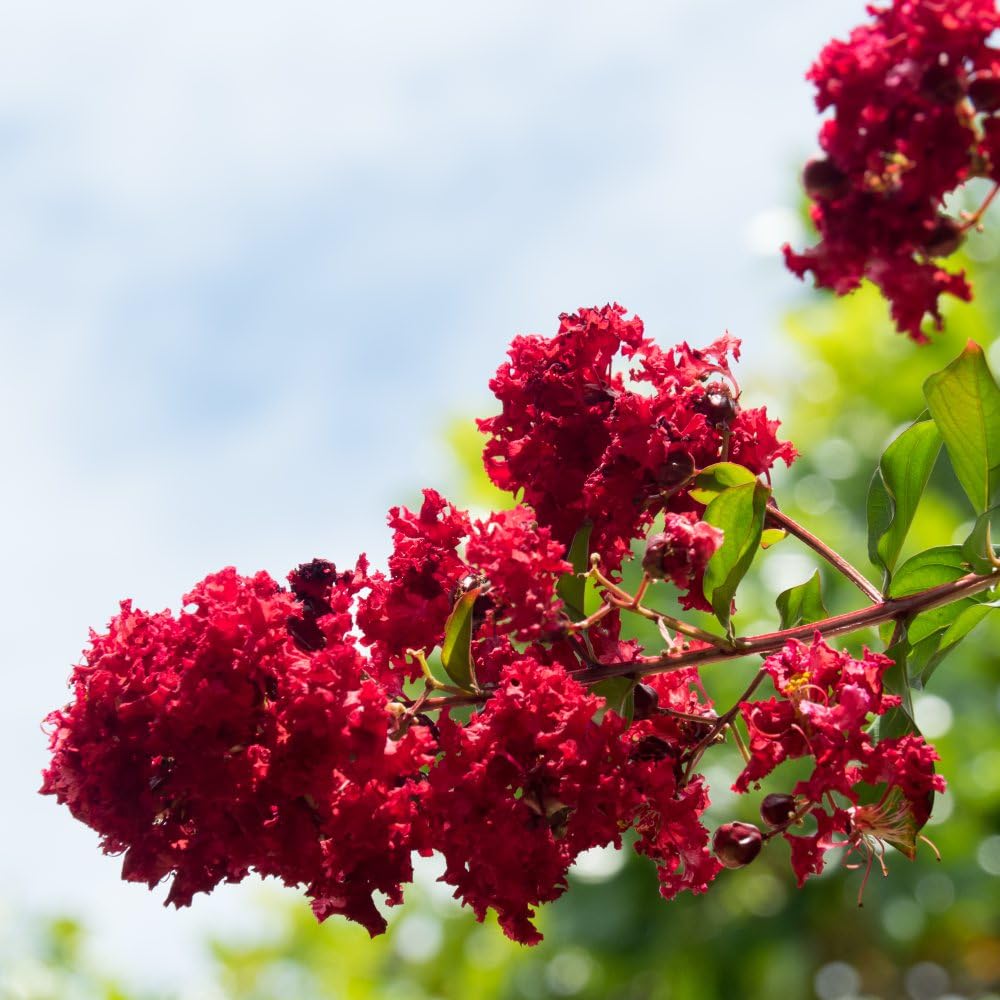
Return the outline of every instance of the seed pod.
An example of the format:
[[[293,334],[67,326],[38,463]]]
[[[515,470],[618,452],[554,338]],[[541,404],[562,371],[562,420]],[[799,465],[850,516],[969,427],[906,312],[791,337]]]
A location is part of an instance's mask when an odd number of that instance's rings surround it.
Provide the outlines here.
[[[730,822],[718,828],[713,839],[713,850],[716,856],[725,867],[734,869],[744,867],[755,859],[760,852],[763,841],[762,833],[755,825],[741,822]]]

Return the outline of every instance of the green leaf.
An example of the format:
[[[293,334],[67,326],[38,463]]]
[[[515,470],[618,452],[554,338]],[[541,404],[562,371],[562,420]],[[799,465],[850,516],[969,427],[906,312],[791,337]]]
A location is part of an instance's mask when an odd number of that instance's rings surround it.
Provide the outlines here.
[[[767,528],[763,530],[761,538],[761,548],[766,550],[770,548],[787,537],[787,530],[779,528]]]
[[[945,369],[929,377],[924,384],[924,394],[933,419],[939,428],[957,477],[977,514],[983,514],[991,505],[1000,481],[1000,391],[990,371],[981,347],[970,339],[962,354]]]
[[[992,609],[998,606],[996,602],[974,602],[970,601],[961,609],[948,628],[939,633],[935,633],[914,648],[914,673],[919,672],[919,685],[923,687],[943,660],[977,625],[987,617]]]
[[[734,463],[722,462],[707,467],[696,476],[689,491],[690,496],[698,502],[707,505],[721,493],[732,487],[753,483],[757,478],[752,471]]]
[[[895,598],[908,596],[936,586],[956,580],[968,572],[961,546],[943,546],[929,549],[912,557],[901,566],[893,579],[888,591],[888,596]]]
[[[590,688],[594,693],[604,698],[609,708],[615,711],[627,721],[631,723],[634,713],[634,692],[637,681],[632,677],[620,676],[606,679],[595,684]]]
[[[994,507],[977,518],[973,529],[961,548],[964,556],[974,572],[983,573],[989,572],[995,567],[987,556],[992,547],[992,540],[991,523],[992,517],[1000,508]]]
[[[556,584],[556,592],[563,602],[570,616],[576,621],[586,617],[585,603],[586,580],[584,575],[589,571],[589,547],[593,524],[587,521],[576,533],[572,541],[566,557],[573,567],[573,573],[563,575]]]
[[[723,490],[708,504],[702,519],[725,532],[723,542],[708,562],[704,577],[704,594],[724,629],[730,630],[731,606],[737,587],[750,566],[759,548],[770,490],[762,482],[755,481]]]
[[[809,624],[829,617],[829,613],[823,601],[820,575],[818,569],[809,580],[802,584],[783,591],[776,600],[776,605],[780,615],[780,627],[782,631],[802,624]]]
[[[914,719],[909,658],[910,648],[906,640],[902,639],[887,650],[885,655],[894,661],[893,666],[888,668],[883,675],[883,684],[886,691],[900,696],[901,700],[900,706],[890,709],[876,720],[875,731],[878,740],[902,736],[919,732]]]
[[[941,446],[941,434],[933,421],[924,419],[913,424],[893,440],[883,454],[869,488],[867,501],[868,543],[869,559],[883,571],[883,587],[888,583]]]
[[[476,688],[471,656],[471,643],[473,623],[473,610],[475,602],[480,593],[480,588],[475,588],[464,593],[456,602],[446,622],[441,652],[442,665],[450,678],[457,686],[470,691]]]

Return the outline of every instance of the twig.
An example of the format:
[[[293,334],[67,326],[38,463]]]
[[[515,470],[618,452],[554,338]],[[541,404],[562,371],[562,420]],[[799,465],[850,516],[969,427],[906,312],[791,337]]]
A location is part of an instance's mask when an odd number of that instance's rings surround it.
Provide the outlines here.
[[[860,589],[868,599],[877,604],[883,600],[882,592],[852,565],[820,539],[775,506],[769,506],[767,510],[767,520],[798,538],[833,566]]]

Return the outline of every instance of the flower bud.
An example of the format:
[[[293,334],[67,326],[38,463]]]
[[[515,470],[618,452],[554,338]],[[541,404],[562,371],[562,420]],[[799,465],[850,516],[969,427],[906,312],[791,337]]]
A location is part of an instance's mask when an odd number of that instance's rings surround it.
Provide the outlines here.
[[[954,104],[964,96],[965,91],[964,80],[956,74],[956,66],[936,64],[928,68],[924,73],[920,83],[920,91],[925,98],[945,104]]]
[[[659,706],[659,696],[655,689],[645,683],[638,683],[633,692],[634,713],[633,717],[637,721],[644,720],[657,713]]]
[[[804,168],[802,176],[802,183],[807,195],[814,200],[831,200],[840,198],[847,194],[850,188],[848,177],[830,159],[815,159],[809,161]]]
[[[794,795],[780,793],[771,793],[764,798],[760,806],[760,814],[763,821],[769,828],[780,828],[785,826],[794,814],[796,808]]]
[[[947,216],[940,216],[925,242],[924,251],[928,257],[945,257],[955,252],[961,245],[964,240],[964,235],[960,226],[955,220]]]
[[[671,453],[663,464],[658,469],[655,476],[657,483],[662,487],[666,489],[672,488],[683,483],[691,477],[695,470],[695,461],[692,455],[685,451]]]
[[[716,428],[729,426],[737,415],[738,407],[728,386],[719,382],[708,385],[704,395],[695,405],[695,409],[705,415],[708,424]]]
[[[993,112],[1000,109],[1000,77],[989,75],[982,75],[973,80],[968,89],[968,95],[978,112]]]
[[[762,833],[755,825],[742,822],[732,822],[723,825],[717,829],[713,839],[713,851],[721,863],[728,868],[740,868],[752,862],[760,852],[763,841]]]

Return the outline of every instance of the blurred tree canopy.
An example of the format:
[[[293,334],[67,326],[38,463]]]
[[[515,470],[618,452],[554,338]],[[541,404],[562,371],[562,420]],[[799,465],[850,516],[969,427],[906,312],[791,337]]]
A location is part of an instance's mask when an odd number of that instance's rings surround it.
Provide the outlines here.
[[[924,848],[912,864],[890,850],[888,880],[873,875],[858,909],[859,873],[832,862],[823,876],[797,891],[783,840],[775,842],[746,870],[723,872],[708,895],[662,902],[651,864],[629,852],[593,852],[574,875],[569,893],[542,911],[543,944],[531,950],[510,943],[494,924],[478,925],[437,882],[434,864],[422,865],[407,904],[392,911],[389,934],[372,942],[361,928],[336,921],[317,926],[304,900],[264,891],[259,903],[268,933],[251,943],[221,936],[210,943],[215,981],[190,996],[267,1000],[282,998],[423,1000],[472,997],[501,1000],[560,997],[674,1000],[750,997],[983,997],[1000,988],[1000,665],[997,624],[989,620],[940,668],[916,703],[917,721],[941,754],[949,791],[938,799],[927,833],[942,852],[941,864]],[[825,296],[790,314],[778,371],[744,387],[752,404],[766,403],[802,456],[775,486],[782,507],[862,567],[867,567],[864,500],[878,457],[891,436],[923,411],[922,381],[957,355],[969,337],[988,347],[994,370],[1000,369],[997,239],[986,234],[974,242],[979,260],[967,260],[978,293],[975,303],[952,306],[945,331],[921,349],[892,332],[883,301],[869,288],[842,300]],[[136,999],[88,960],[85,929],[62,917],[40,926],[32,946],[0,949],[0,1000]],[[743,632],[774,628],[774,597],[783,589],[806,580],[819,564],[796,540],[787,538],[768,551],[741,592],[739,615]],[[907,551],[961,541],[971,528],[972,512],[951,477],[934,474],[914,524]],[[449,434],[461,466],[455,501],[486,506],[507,502],[484,479],[479,458],[481,439],[465,420]],[[713,794],[710,822],[756,818],[757,795],[740,800],[727,790],[740,765],[727,746],[707,766]],[[751,676],[749,663],[735,662],[705,667],[704,680],[712,695],[730,704]],[[828,605],[833,613],[859,606],[854,589],[824,566],[819,568]]]

